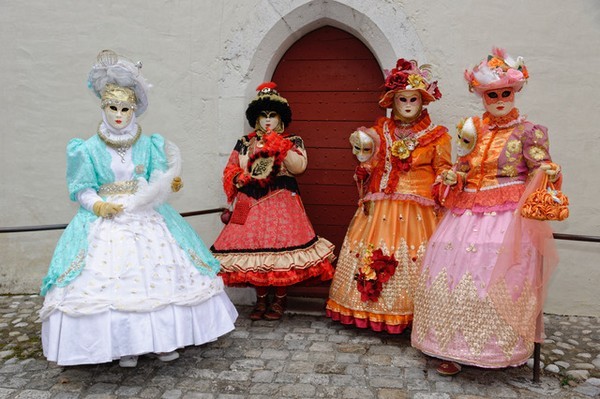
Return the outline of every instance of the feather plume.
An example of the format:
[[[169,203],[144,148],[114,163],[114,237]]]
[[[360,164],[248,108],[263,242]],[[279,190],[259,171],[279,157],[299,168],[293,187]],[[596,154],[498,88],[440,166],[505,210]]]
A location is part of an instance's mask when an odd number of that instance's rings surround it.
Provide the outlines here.
[[[483,62],[477,69],[472,72],[476,80],[482,85],[487,85],[499,79],[496,73],[492,70]]]
[[[502,48],[497,47],[493,47],[492,50],[492,55],[493,55],[501,59],[505,59],[507,57],[506,50]]]
[[[149,182],[142,178],[138,178],[138,189],[126,207],[129,212],[137,209],[150,208],[154,208],[166,202],[171,192],[171,185],[173,178],[181,175],[182,165],[180,150],[176,145],[169,141],[165,141],[165,152],[167,156],[168,164],[168,169],[165,171],[154,171],[151,176]]]
[[[473,81],[474,77],[472,71],[465,69],[464,74],[464,78],[467,82],[471,83]]]
[[[523,57],[519,56],[515,59],[509,55],[508,54],[504,61],[510,68],[517,69],[521,68],[524,64],[524,60]]]

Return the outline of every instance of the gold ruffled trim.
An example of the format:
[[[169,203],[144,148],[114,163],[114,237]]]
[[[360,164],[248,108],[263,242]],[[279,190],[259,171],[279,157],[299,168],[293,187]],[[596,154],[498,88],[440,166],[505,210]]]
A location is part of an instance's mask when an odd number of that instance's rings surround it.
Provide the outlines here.
[[[405,314],[385,314],[373,313],[366,311],[350,309],[339,304],[330,298],[327,302],[326,309],[344,316],[356,319],[367,319],[371,322],[378,323],[383,323],[390,326],[408,325],[413,320],[412,309]]]
[[[326,239],[319,237],[317,241],[309,247],[282,252],[259,252],[237,253],[218,253],[214,254],[221,264],[221,273],[244,272],[268,272],[272,271],[283,272],[295,269],[306,269],[319,264],[324,260],[328,259],[332,262],[334,259],[333,251],[335,246]]]
[[[447,270],[443,269],[428,288],[427,287],[428,269],[422,273],[415,295],[415,311],[412,336],[417,345],[423,342],[428,334],[433,334],[441,352],[435,356],[443,355],[450,343],[462,335],[473,358],[477,358],[489,343],[497,343],[506,359],[510,360],[520,343],[532,348],[535,329],[535,317],[534,313],[536,298],[530,285],[526,283],[517,301],[513,300],[505,284],[500,284],[482,298],[479,294],[475,281],[470,273],[466,273],[455,288],[451,291]],[[511,320],[504,319],[509,316]]]

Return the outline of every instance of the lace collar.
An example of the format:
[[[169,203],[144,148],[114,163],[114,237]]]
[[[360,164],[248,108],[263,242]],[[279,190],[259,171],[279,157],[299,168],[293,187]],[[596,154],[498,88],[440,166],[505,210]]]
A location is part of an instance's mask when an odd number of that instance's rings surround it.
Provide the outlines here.
[[[394,140],[407,138],[411,138],[416,139],[422,136],[431,130],[431,120],[429,115],[426,109],[423,109],[419,117],[415,121],[406,124],[402,123],[398,120],[393,120],[393,126],[391,130],[394,132]]]
[[[483,113],[483,122],[487,125],[489,129],[508,128],[516,125],[524,121],[525,119],[524,117],[520,116],[518,108],[513,108],[507,115],[500,117],[496,117],[487,112]]]

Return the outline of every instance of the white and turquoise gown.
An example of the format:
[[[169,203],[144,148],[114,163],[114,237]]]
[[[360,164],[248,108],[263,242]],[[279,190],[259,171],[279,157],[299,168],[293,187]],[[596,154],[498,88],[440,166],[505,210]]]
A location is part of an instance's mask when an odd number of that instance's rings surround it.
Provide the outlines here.
[[[79,210],[60,238],[41,288],[45,300],[41,310],[43,351],[48,360],[63,365],[108,363],[123,356],[167,352],[190,345],[201,345],[233,330],[238,313],[224,291],[222,279],[217,276],[220,266],[190,225],[164,200],[170,188],[172,157],[179,157],[178,149],[157,134],[141,137],[121,156],[97,135],[87,140],[72,139],[67,148],[67,181],[71,199],[80,203]],[[125,210],[110,219],[97,217],[92,211],[93,203],[100,199],[125,205]],[[110,138],[117,141],[123,138],[111,133],[104,122],[100,128]]]

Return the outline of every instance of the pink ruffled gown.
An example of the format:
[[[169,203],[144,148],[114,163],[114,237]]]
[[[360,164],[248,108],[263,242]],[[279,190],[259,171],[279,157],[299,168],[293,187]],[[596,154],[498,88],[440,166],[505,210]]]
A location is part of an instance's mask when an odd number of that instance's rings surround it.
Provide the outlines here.
[[[486,113],[481,119],[474,118],[479,134],[473,152],[457,160],[458,183],[450,191],[444,205],[450,209],[429,241],[415,297],[415,309],[412,334],[412,345],[428,355],[469,365],[491,368],[522,365],[531,356],[536,332],[536,319],[541,309],[540,285],[543,280],[541,264],[542,254],[536,233],[525,229],[520,232],[515,226],[520,226],[522,218],[514,213],[526,189],[526,183],[531,175],[542,163],[551,162],[548,150],[548,138],[546,128],[527,121],[515,109],[504,118],[495,118]],[[513,265],[510,258],[516,254]]]

